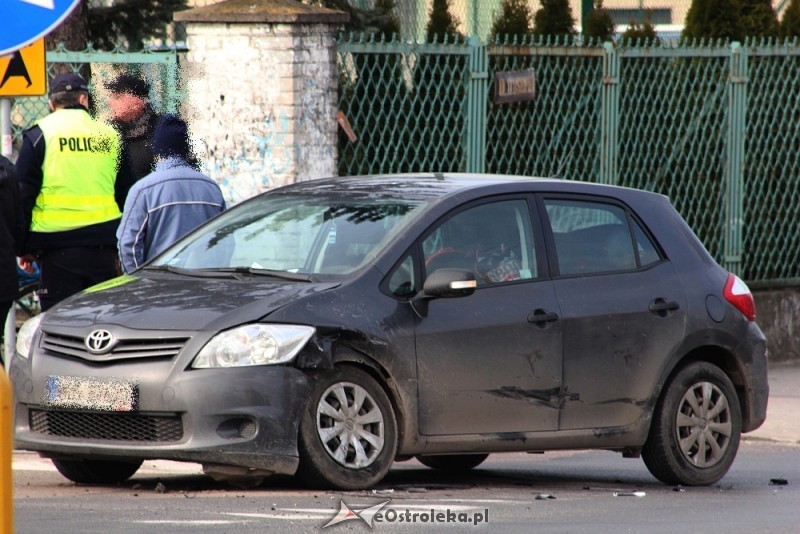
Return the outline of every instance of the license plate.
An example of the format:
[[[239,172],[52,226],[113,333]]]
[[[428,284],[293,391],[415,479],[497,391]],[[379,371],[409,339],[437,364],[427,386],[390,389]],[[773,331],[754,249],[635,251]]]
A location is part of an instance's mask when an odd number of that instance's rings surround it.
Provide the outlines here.
[[[75,409],[82,409],[100,411],[130,412],[138,409],[139,393],[137,384],[127,380],[112,378],[100,378],[57,376],[49,376],[47,380],[45,404],[52,408]]]

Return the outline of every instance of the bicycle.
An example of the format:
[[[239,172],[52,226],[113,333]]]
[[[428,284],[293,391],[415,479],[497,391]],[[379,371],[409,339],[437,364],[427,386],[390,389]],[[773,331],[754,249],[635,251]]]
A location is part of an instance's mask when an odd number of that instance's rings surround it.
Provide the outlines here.
[[[17,266],[18,282],[18,290],[13,305],[4,322],[3,341],[0,351],[0,368],[5,366],[13,354],[15,335],[24,322],[41,312],[38,294],[41,288],[41,275],[38,265],[34,264],[34,273],[28,273]]]

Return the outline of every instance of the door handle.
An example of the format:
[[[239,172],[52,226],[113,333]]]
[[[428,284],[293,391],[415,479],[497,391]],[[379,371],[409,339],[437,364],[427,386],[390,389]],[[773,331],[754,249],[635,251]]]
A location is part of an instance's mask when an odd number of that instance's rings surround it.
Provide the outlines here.
[[[541,325],[544,323],[557,321],[559,318],[558,314],[549,311],[544,309],[536,309],[528,315],[528,322]]]
[[[678,310],[680,306],[678,302],[674,301],[668,301],[662,298],[657,298],[650,302],[649,311],[662,317],[667,317],[668,312]]]

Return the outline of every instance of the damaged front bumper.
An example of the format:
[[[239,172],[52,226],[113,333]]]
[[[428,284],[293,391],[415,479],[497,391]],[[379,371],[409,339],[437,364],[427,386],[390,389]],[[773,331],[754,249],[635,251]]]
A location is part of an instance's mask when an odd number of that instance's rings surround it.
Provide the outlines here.
[[[15,357],[11,370],[12,381],[15,385],[15,448],[39,452],[46,457],[105,459],[161,459],[202,463],[209,472],[230,472],[233,465],[238,473],[293,474],[298,466],[297,436],[301,413],[311,392],[311,378],[296,368],[277,366],[174,371],[166,361],[153,373],[153,361],[148,362],[147,372],[136,363],[89,369],[83,364],[58,358],[40,358],[34,370],[27,359]],[[54,380],[65,378],[80,381],[119,381],[121,377],[135,377],[136,398],[134,403],[119,410],[108,409],[107,404],[88,397],[84,405],[54,404]]]

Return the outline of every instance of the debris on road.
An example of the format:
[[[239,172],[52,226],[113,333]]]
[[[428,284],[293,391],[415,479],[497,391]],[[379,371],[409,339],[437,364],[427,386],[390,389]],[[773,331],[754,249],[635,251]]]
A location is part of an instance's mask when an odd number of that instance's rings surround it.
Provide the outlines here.
[[[646,495],[647,494],[643,491],[623,492],[616,492],[616,491],[611,494],[615,497],[628,497],[626,496],[635,497],[645,497]]]

